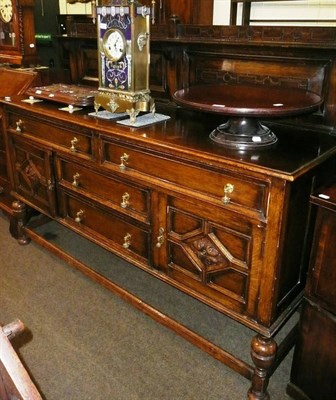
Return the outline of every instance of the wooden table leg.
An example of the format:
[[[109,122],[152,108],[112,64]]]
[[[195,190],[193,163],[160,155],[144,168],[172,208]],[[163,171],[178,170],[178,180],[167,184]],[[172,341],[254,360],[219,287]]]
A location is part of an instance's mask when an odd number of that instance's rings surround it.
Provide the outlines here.
[[[12,214],[10,218],[10,232],[13,237],[18,240],[19,244],[24,245],[30,243],[30,238],[26,234],[24,228],[28,220],[27,210],[27,206],[22,202],[17,200],[12,203]]]
[[[252,384],[248,392],[247,396],[248,400],[269,400],[270,397],[267,391],[268,383],[269,383],[270,371],[269,371],[272,365],[275,360],[277,352],[277,343],[271,338],[267,338],[259,334],[252,339],[251,344],[251,357],[255,365],[255,367],[252,379]]]

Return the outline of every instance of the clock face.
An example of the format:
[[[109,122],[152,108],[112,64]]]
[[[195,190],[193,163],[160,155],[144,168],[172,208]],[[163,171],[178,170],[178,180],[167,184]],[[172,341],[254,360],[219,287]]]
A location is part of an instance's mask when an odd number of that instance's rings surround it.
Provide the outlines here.
[[[116,29],[111,29],[105,32],[103,39],[103,49],[106,57],[112,61],[117,61],[121,60],[124,56],[126,51],[126,42],[124,36],[120,30]]]
[[[13,16],[13,8],[12,1],[14,0],[0,0],[0,17],[3,22],[8,23],[10,22]]]

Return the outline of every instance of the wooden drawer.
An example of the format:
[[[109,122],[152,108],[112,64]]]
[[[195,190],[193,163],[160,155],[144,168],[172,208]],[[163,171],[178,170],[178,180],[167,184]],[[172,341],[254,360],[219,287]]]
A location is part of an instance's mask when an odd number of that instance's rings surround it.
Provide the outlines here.
[[[147,263],[149,256],[149,243],[150,235],[148,230],[129,221],[124,219],[120,215],[114,214],[80,197],[73,196],[72,194],[62,191],[60,194],[60,215],[64,218],[64,222],[83,235],[95,240],[120,254],[126,252],[129,257],[135,257],[140,258]]]
[[[137,172],[143,174],[150,175],[161,180],[163,184],[168,181],[204,195],[214,204],[219,205],[233,207],[240,209],[243,207],[245,212],[249,212],[250,216],[255,216],[264,219],[267,213],[268,187],[268,183],[265,181],[254,180],[225,170],[218,171],[202,168],[165,157],[159,154],[151,154],[140,149],[114,142],[107,139],[103,139],[103,161],[106,165],[110,165],[123,171],[128,172]]]
[[[91,131],[83,129],[79,130],[72,130],[63,125],[49,121],[48,123],[40,119],[36,119],[30,116],[13,113],[9,113],[9,125],[10,129],[18,134],[25,136],[27,135],[31,137],[35,140],[43,141],[49,146],[56,147],[60,147],[74,154],[80,154],[92,158],[93,156],[93,134]]]
[[[121,180],[104,175],[77,163],[64,159],[58,158],[56,162],[57,168],[57,179],[60,185],[81,193],[88,197],[100,202],[118,211],[147,223],[149,219],[150,197],[150,191]]]

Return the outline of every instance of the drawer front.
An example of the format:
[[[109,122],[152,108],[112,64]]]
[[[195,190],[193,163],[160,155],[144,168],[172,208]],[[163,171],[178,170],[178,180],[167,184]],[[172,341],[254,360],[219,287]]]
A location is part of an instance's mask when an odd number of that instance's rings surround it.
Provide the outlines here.
[[[149,219],[150,191],[130,184],[118,179],[103,175],[74,162],[59,158],[57,161],[58,181],[60,185],[82,193],[88,197],[92,197],[96,200],[103,203],[116,210],[132,217],[139,219],[146,223]]]
[[[74,229],[88,237],[96,239],[101,243],[106,245],[113,250],[117,250],[118,253],[127,253],[129,257],[140,257],[143,261],[148,262],[149,254],[149,231],[143,228],[121,218],[119,215],[111,213],[79,197],[72,196],[64,191],[61,194],[61,203],[60,210],[66,224],[70,225]]]
[[[163,181],[167,181],[181,186],[211,197],[214,204],[221,205],[230,206],[246,210],[250,210],[250,214],[259,216],[265,216],[267,212],[268,188],[267,182],[250,179],[227,171],[221,171],[219,172],[187,164],[157,155],[152,154],[133,148],[108,141],[103,141],[103,162],[125,172],[132,171],[138,172],[155,177]]]
[[[63,126],[51,123],[44,122],[43,119],[38,119],[31,118],[25,115],[15,114],[9,113],[9,127],[18,134],[24,135],[28,135],[36,139],[45,141],[50,146],[60,146],[74,154],[79,154],[93,158],[93,134],[89,131],[86,132],[84,129],[74,131]]]
[[[15,192],[32,205],[46,213],[53,216],[56,214],[56,199],[54,181],[52,173],[52,153],[48,150],[46,150],[13,136],[15,137],[10,137],[10,143],[12,150],[12,159],[14,182],[14,188]]]

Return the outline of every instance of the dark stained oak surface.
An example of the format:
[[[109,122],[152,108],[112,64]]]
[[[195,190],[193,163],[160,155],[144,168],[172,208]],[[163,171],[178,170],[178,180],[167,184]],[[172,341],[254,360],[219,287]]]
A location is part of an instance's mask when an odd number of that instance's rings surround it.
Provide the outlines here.
[[[194,159],[194,151],[208,164],[219,167],[226,166],[239,162],[242,168],[263,172],[266,168],[268,174],[283,177],[290,180],[316,165],[319,161],[327,158],[332,154],[336,154],[336,137],[327,133],[290,126],[285,126],[278,123],[266,121],[278,138],[278,142],[273,148],[249,151],[242,151],[226,149],[215,144],[208,137],[210,131],[223,121],[223,116],[180,109],[176,111],[169,109],[162,109],[158,111],[172,117],[169,121],[140,128],[125,127],[118,124],[114,121],[106,121],[87,115],[94,110],[87,108],[72,114],[58,110],[59,106],[47,101],[33,104],[28,104],[21,101],[27,97],[13,96],[12,101],[17,106],[28,113],[32,111],[49,119],[53,117],[64,119],[65,123],[78,124],[86,128],[101,132],[107,135],[111,134],[129,142],[146,144],[150,149],[170,153],[173,157],[176,152],[182,153],[186,159]],[[5,106],[12,103],[1,100]]]

